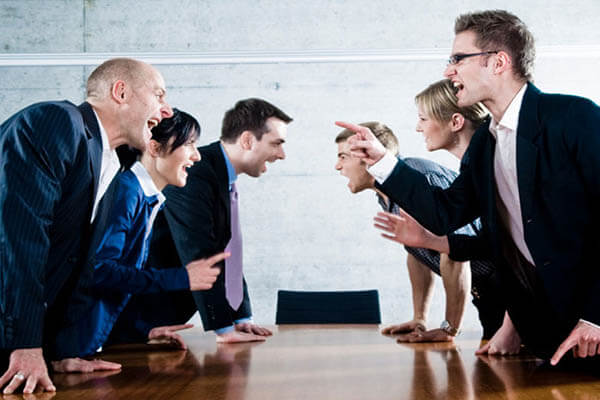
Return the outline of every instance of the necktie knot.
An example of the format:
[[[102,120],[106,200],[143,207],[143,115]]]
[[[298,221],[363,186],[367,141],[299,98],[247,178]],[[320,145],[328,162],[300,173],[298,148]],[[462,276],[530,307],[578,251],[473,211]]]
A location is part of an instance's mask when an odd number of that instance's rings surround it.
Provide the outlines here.
[[[238,199],[238,192],[235,183],[232,183],[230,193],[230,200],[231,202],[239,200]]]

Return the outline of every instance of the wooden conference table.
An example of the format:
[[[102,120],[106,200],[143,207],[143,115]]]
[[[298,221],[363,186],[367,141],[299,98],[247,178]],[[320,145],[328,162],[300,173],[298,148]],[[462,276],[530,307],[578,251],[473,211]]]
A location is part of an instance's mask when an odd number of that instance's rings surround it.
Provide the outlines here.
[[[214,333],[204,333],[197,327],[182,333],[190,349],[186,351],[167,350],[149,346],[117,346],[106,350],[100,357],[124,364],[121,372],[99,372],[87,374],[56,374],[52,377],[59,391],[55,394],[39,394],[24,398],[59,399],[293,399],[462,399],[600,399],[600,379],[591,375],[555,370],[528,356],[504,357],[478,357],[473,354],[479,343],[477,337],[460,336],[455,344],[397,344],[394,338],[381,335],[377,325],[287,325],[273,328],[275,334],[264,343],[216,344]],[[21,398],[21,396],[5,396],[5,398]]]

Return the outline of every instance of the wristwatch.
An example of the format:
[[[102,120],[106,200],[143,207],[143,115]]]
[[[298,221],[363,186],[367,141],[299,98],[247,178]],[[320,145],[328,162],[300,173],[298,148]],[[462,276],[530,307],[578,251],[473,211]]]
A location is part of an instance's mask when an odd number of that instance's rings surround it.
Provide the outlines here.
[[[458,329],[454,327],[450,324],[448,320],[444,320],[439,327],[449,335],[454,337],[460,334],[460,329]]]

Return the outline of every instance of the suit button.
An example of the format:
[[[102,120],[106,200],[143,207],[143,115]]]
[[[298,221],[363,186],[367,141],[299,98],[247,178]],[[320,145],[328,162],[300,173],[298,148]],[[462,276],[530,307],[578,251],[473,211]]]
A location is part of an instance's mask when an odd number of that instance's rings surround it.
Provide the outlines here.
[[[534,219],[530,218],[525,222],[528,224],[532,222],[533,220]]]
[[[550,261],[544,261],[543,264],[543,266],[546,266],[550,264]]]

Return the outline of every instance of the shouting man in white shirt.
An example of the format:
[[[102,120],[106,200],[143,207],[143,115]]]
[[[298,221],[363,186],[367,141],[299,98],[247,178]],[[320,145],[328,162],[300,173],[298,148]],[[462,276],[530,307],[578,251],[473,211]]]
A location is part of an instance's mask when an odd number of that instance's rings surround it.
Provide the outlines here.
[[[369,131],[363,127],[341,122],[336,124],[354,131],[352,152],[367,162],[379,188],[432,232],[442,236],[480,216],[485,239],[466,246],[450,246],[450,256],[457,261],[487,252],[492,255],[503,285],[507,310],[503,325],[490,341],[479,350],[480,354],[509,354],[518,352],[521,344],[555,366],[569,350],[573,358],[593,357],[584,363],[598,363],[600,350],[600,271],[596,266],[596,245],[600,239],[600,133],[600,108],[589,100],[580,97],[542,93],[531,82],[535,52],[533,36],[519,18],[505,11],[493,10],[462,15],[457,18],[452,52],[444,75],[453,82],[460,107],[481,101],[491,113],[492,119],[477,130],[462,161],[460,174],[449,188],[444,190],[429,185],[424,177],[401,161],[389,156]]]

